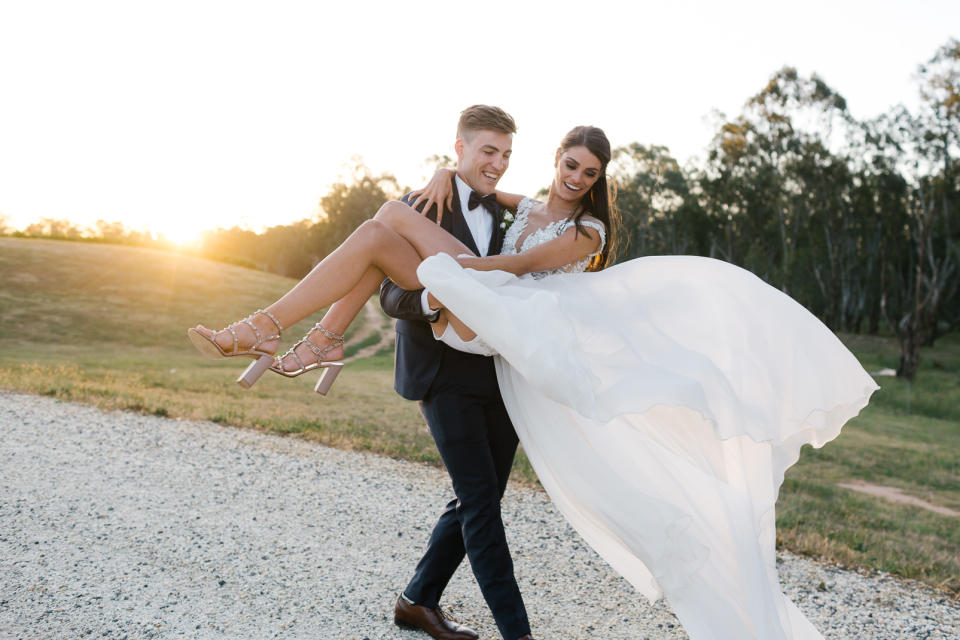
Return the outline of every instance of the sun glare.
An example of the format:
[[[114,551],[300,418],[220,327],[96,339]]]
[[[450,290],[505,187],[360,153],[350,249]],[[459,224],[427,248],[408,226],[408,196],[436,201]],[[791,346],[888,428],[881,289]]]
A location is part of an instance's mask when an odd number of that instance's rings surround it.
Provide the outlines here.
[[[179,224],[172,224],[158,229],[158,232],[172,242],[181,247],[196,243],[199,239],[200,231],[196,226],[188,222],[184,222]]]

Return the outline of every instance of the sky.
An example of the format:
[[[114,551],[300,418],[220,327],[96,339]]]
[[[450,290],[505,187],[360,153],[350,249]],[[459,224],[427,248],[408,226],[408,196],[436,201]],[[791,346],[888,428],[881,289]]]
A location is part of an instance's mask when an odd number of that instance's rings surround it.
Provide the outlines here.
[[[534,193],[551,181],[553,154],[564,133],[579,123],[603,127],[615,147],[635,142],[666,145],[681,163],[702,156],[713,135],[716,111],[734,116],[777,69],[789,64],[805,75],[815,72],[844,97],[855,118],[874,117],[898,103],[916,105],[915,69],[951,37],[960,37],[960,3],[955,0],[788,2],[733,0],[725,2],[502,1],[468,2],[331,2],[89,1],[0,0],[0,215],[17,228],[43,217],[66,218],[87,226],[102,218],[185,241],[201,230],[238,225],[256,230],[319,215],[319,201],[358,158],[376,173],[392,173],[403,185],[420,186],[428,176],[427,157],[452,153],[459,111],[474,103],[498,104],[518,122],[513,159],[499,187],[517,193]]]

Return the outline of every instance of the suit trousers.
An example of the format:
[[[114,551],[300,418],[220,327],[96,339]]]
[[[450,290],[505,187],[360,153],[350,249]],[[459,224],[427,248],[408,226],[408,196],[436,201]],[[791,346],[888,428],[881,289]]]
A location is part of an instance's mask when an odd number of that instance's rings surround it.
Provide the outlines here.
[[[504,638],[514,640],[530,632],[527,615],[515,577],[501,517],[500,502],[505,489],[518,443],[518,439],[507,414],[494,376],[478,376],[463,384],[439,375],[420,406],[451,479],[456,498],[447,504],[432,532],[425,555],[417,565],[413,578],[403,594],[418,605],[436,607],[447,584],[466,554],[482,593]]]

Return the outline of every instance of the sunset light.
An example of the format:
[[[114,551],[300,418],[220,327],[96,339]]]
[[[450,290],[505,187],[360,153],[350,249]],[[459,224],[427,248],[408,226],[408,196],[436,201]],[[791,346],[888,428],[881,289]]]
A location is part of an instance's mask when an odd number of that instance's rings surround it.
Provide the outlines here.
[[[16,229],[42,218],[66,218],[86,227],[101,219],[137,229],[154,229],[185,243],[203,229],[239,226],[257,230],[318,215],[320,200],[354,158],[408,186],[421,185],[431,171],[424,159],[437,154],[451,154],[458,111],[473,103],[498,104],[514,115],[519,125],[511,167],[500,184],[504,189],[532,194],[549,182],[557,140],[573,124],[602,125],[615,146],[637,143],[666,145],[681,162],[701,157],[712,136],[715,109],[733,115],[783,64],[818,73],[845,96],[855,117],[871,117],[900,102],[915,102],[914,71],[960,22],[960,4],[954,2],[769,4],[760,2],[647,4],[597,3],[520,4],[495,1],[476,7],[440,2],[419,3],[416,7],[372,1],[361,5],[299,2],[253,11],[231,3],[39,2],[3,4],[0,20],[0,82],[6,95],[0,108],[0,210]],[[569,30],[573,10],[578,28]]]
[[[0,0],[0,640],[8,638],[385,638],[676,640],[960,639],[960,0],[659,0],[473,1]]]
[[[194,244],[198,241],[203,230],[198,228],[192,224],[182,224],[164,229],[158,229],[156,231],[180,247],[185,247]]]

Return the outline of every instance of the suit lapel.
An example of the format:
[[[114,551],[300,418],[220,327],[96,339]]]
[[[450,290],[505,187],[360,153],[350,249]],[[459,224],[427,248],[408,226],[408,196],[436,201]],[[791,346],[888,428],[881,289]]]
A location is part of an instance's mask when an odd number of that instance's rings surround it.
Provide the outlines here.
[[[452,211],[449,211],[452,222],[452,226],[449,230],[453,236],[465,244],[474,254],[479,255],[479,251],[462,211],[462,207],[459,196],[459,190],[456,182],[456,178],[452,176],[453,198]]]
[[[493,217],[493,227],[487,253],[487,255],[497,255],[501,253],[504,234],[504,230],[500,227],[500,223],[502,216],[502,209],[498,204],[496,213]]]

